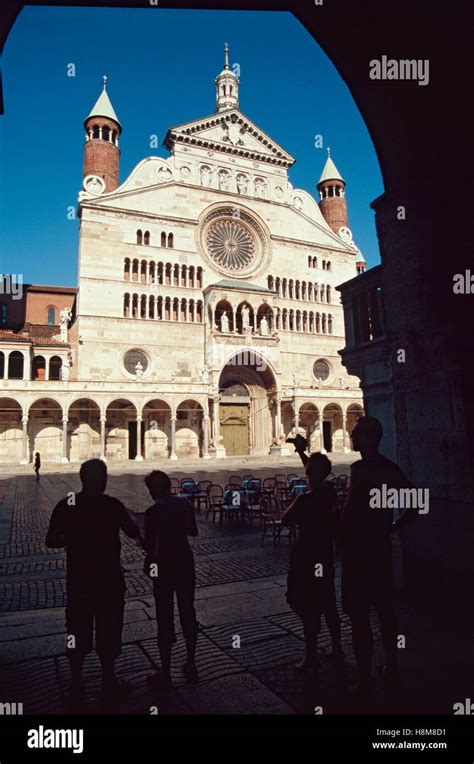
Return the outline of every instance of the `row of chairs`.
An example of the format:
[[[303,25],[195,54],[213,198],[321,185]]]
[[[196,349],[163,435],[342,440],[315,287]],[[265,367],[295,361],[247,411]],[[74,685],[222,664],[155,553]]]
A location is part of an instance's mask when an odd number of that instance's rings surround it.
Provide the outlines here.
[[[262,480],[251,475],[239,476],[232,476],[224,488],[208,480],[196,481],[192,478],[171,479],[171,492],[186,496],[197,510],[206,509],[206,519],[211,515],[214,523],[219,516],[219,522],[229,519],[235,520],[240,523],[246,518],[251,524],[256,516],[263,525],[267,522],[274,527],[277,520],[297,495],[306,491],[308,487],[308,477],[294,474],[285,475],[282,473]],[[338,499],[338,509],[342,509],[347,493],[348,475],[335,476],[332,472],[328,479],[334,485]]]

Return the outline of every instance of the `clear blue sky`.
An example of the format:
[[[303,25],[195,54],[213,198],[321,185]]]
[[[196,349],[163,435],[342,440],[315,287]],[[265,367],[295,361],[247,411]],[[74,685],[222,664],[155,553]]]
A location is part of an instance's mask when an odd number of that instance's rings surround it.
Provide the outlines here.
[[[21,12],[7,40],[3,64],[5,115],[0,117],[1,173],[0,188],[1,224],[0,272],[23,273],[24,282],[73,286],[77,285],[78,222],[67,219],[67,207],[76,204],[81,185],[84,134],[83,122],[101,91],[103,74],[109,75],[108,91],[122,126],[120,178],[122,182],[139,161],[150,154],[167,155],[161,144],[168,127],[211,114],[215,104],[214,79],[223,67],[223,43],[229,41],[232,62],[241,66],[240,109],[298,160],[289,173],[292,184],[314,194],[327,152],[314,147],[314,134],[321,134],[348,186],[349,223],[370,267],[380,261],[371,201],[383,192],[381,174],[371,138],[347,88],[333,66],[303,26],[290,13],[168,10],[152,7],[134,10],[108,9],[28,7]],[[158,134],[160,149],[149,149],[149,134]],[[67,77],[67,64],[76,65],[76,77]]]

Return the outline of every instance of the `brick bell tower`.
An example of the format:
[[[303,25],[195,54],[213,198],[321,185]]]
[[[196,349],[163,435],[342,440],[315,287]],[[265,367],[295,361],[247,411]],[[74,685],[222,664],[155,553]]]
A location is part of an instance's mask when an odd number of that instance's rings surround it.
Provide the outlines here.
[[[111,192],[119,186],[119,164],[120,158],[119,139],[122,129],[112,105],[106,90],[107,76],[103,76],[103,90],[93,108],[84,123],[86,133],[84,151],[83,179],[89,176],[97,176],[105,182],[105,192]]]
[[[345,188],[346,184],[337,169],[331,157],[329,147],[328,150],[328,157],[321,176],[317,186],[320,196],[319,206],[322,214],[328,224],[337,235],[340,228],[348,226],[347,206],[345,196]]]

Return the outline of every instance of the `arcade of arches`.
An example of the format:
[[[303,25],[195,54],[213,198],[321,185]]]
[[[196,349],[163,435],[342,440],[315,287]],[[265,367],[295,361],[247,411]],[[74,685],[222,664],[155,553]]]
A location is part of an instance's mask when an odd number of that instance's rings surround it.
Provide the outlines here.
[[[273,375],[268,369],[262,373],[256,366],[243,369],[228,364],[222,372],[219,395],[202,399],[179,399],[174,395],[144,400],[130,396],[122,398],[81,397],[72,399],[46,397],[34,400],[24,406],[15,398],[7,396],[0,398],[0,455],[13,462],[30,463],[38,450],[43,462],[80,462],[93,457],[119,462],[130,459],[151,461],[198,457],[205,458],[244,455],[266,455],[277,452],[288,436],[299,432],[309,439],[311,451],[345,452],[351,449],[350,432],[363,411],[359,404],[350,402],[344,407],[335,402],[317,403],[284,398],[275,389]]]

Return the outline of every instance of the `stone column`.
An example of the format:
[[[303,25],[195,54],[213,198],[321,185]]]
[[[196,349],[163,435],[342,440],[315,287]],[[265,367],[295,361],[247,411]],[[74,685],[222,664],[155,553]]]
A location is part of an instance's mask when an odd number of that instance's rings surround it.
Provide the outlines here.
[[[23,354],[23,360],[24,358],[23,367],[23,381],[27,381],[31,379],[31,357],[29,353],[25,354]]]
[[[45,357],[45,372],[44,381],[49,381],[49,375],[50,365],[49,367],[50,361],[50,357]]]
[[[281,420],[281,396],[277,395],[274,401],[275,407],[275,433],[276,443],[280,444],[281,440],[282,423]]]
[[[67,454],[68,452],[68,431],[67,427],[68,423],[68,417],[63,415],[62,422],[63,426],[62,437],[62,454],[61,463],[68,463],[69,461]]]
[[[237,332],[237,313],[235,308],[233,307],[232,307],[233,327],[233,333],[236,334]]]
[[[100,459],[106,462],[106,417],[101,415],[100,420]]]
[[[21,464],[29,464],[28,443],[28,415],[22,417],[22,455]]]
[[[205,413],[202,420],[203,434],[203,459],[210,459],[209,450],[209,427],[210,417]]]
[[[343,437],[342,441],[343,451],[345,453],[347,453],[351,450],[347,448],[347,434],[346,430],[347,424],[347,420],[346,411],[343,411],[342,416]]]
[[[171,437],[170,452],[170,457],[169,455],[170,460],[177,460],[176,447],[176,417],[171,417],[170,422]]]
[[[137,417],[137,454],[134,460],[139,462],[143,461],[143,457],[141,453],[141,445],[142,423],[142,418],[138,416]]]
[[[299,408],[300,408],[295,398],[293,402],[294,414],[294,420],[293,424],[294,434],[297,434],[299,430],[298,431],[299,425]]]
[[[325,454],[324,441],[324,434],[323,429],[324,415],[322,412],[319,416],[320,432],[320,451]]]

